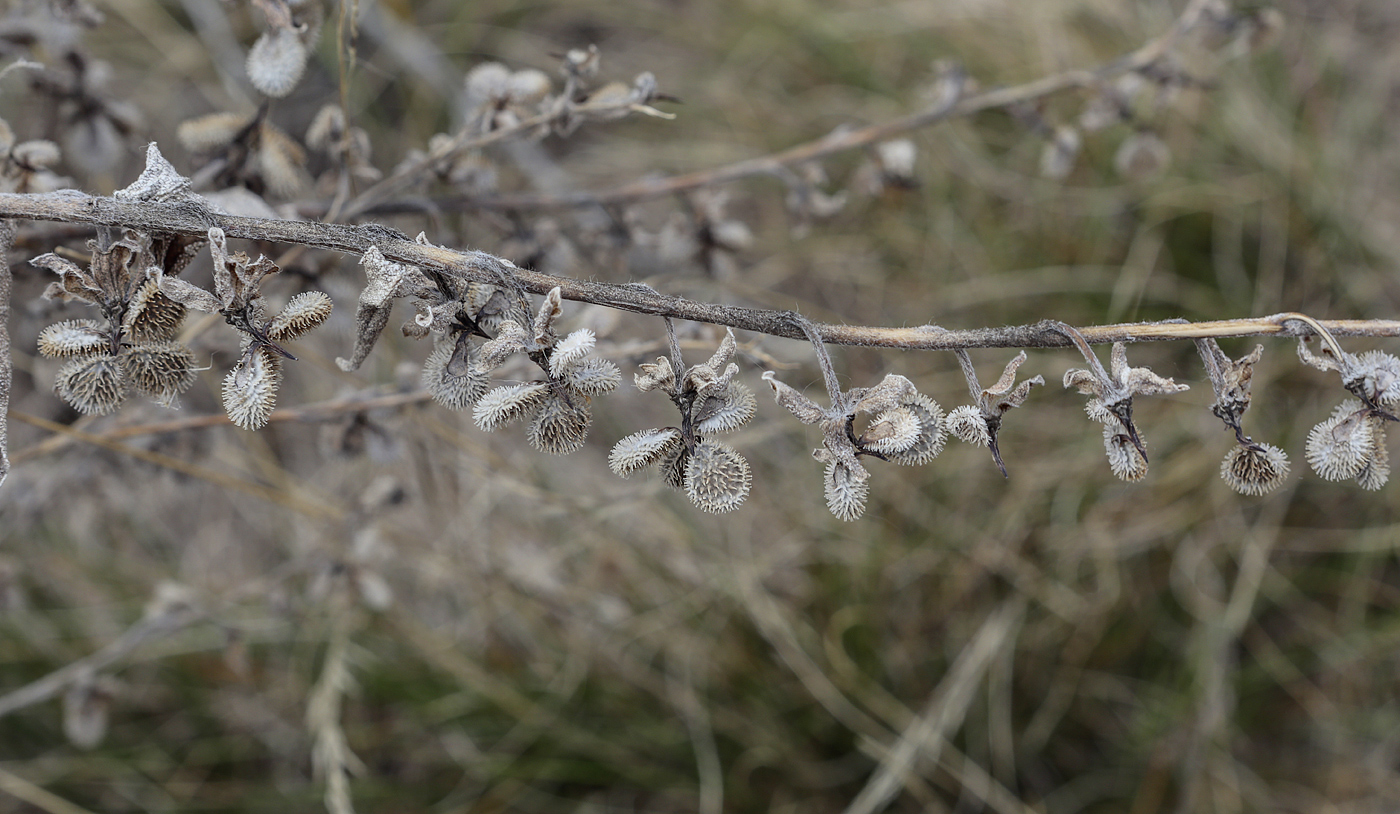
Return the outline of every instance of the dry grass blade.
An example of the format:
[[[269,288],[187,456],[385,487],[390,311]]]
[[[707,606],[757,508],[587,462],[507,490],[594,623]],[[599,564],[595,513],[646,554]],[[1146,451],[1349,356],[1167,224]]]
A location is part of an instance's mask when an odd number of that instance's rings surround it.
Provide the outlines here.
[[[1025,609],[1025,601],[1018,599],[1007,602],[985,621],[954,663],[929,700],[923,711],[905,730],[860,793],[845,810],[845,814],[873,814],[884,809],[900,790],[915,760],[921,756],[936,762],[943,742],[960,727],[973,701],[977,686],[999,652],[1014,641],[1014,632]]]

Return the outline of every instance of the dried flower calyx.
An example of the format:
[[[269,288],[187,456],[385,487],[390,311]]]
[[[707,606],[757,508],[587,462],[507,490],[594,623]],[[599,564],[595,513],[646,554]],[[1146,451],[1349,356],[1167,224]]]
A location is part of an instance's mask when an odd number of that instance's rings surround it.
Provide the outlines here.
[[[118,409],[132,388],[166,406],[177,407],[178,396],[194,383],[196,361],[192,351],[175,340],[187,309],[160,291],[156,279],[169,268],[176,273],[183,264],[183,253],[170,251],[176,239],[165,235],[156,240],[143,233],[127,232],[121,240],[113,241],[105,230],[96,241],[89,241],[91,260],[86,270],[52,253],[36,257],[32,263],[60,274],[60,281],[48,285],[45,298],[85,302],[100,309],[101,319],[68,320],[47,326],[39,334],[38,349],[43,356],[67,360],[56,376],[55,390],[62,399],[84,414],[108,414]]]
[[[246,429],[257,429],[266,423],[275,404],[275,394],[282,377],[282,358],[296,360],[281,344],[294,340],[324,323],[331,313],[331,299],[322,292],[312,291],[295,295],[275,317],[267,319],[260,287],[265,276],[278,272],[278,267],[263,255],[253,260],[244,252],[229,253],[224,230],[214,227],[208,233],[213,263],[214,293],[209,292],[182,279],[166,276],[159,276],[159,288],[162,294],[183,305],[199,310],[221,313],[227,323],[242,334],[240,359],[224,379],[223,400],[227,414],[234,423]]]
[[[832,406],[824,409],[793,388],[776,379],[774,372],[766,371],[762,378],[773,387],[777,401],[803,423],[821,426],[825,446],[812,452],[815,459],[826,465],[825,494],[829,511],[841,520],[852,521],[863,515],[869,491],[869,474],[858,461],[859,456],[870,456],[906,465],[923,465],[941,453],[946,440],[942,410],[935,401],[918,392],[908,378],[892,373],[874,387],[842,391],[836,381],[835,372],[818,332],[807,319],[793,315],[816,351]],[[873,416],[861,435],[855,432],[856,415]]]
[[[479,364],[482,372],[496,369],[516,352],[525,354],[547,375],[544,381],[502,386],[488,392],[475,403],[474,418],[481,430],[492,431],[512,422],[531,416],[526,438],[539,450],[553,454],[568,454],[583,446],[591,421],[591,399],[616,388],[621,378],[620,371],[610,360],[591,357],[597,338],[590,329],[579,329],[560,339],[554,328],[554,322],[562,312],[561,288],[556,287],[549,292],[528,330],[514,319],[502,319],[496,337],[483,344],[479,351]]]
[[[999,450],[998,437],[1004,415],[1010,410],[1023,405],[1033,386],[1044,385],[1043,377],[1038,375],[1017,384],[1015,380],[1017,370],[1028,358],[1022,350],[1006,366],[997,382],[986,390],[981,387],[969,356],[965,350],[957,349],[956,353],[974,403],[950,411],[945,419],[945,428],[951,434],[968,443],[989,447],[995,462],[1005,478],[1008,474]]]
[[[613,447],[608,464],[617,475],[624,478],[651,465],[659,466],[666,484],[685,491],[692,503],[706,512],[721,513],[739,508],[749,493],[752,477],[747,460],[734,448],[714,440],[711,436],[736,431],[756,414],[756,401],[750,388],[736,380],[738,365],[732,362],[737,347],[732,330],[728,330],[719,347],[707,362],[684,368],[673,325],[666,321],[672,358],[658,357],[656,362],[642,365],[633,380],[639,391],[662,390],[681,413],[680,427],[651,428],[625,437]]]
[[[1385,431],[1386,422],[1399,420],[1391,411],[1400,398],[1400,359],[1378,350],[1355,355],[1342,350],[1331,333],[1311,318],[1297,314],[1290,317],[1308,324],[1323,341],[1319,354],[1312,353],[1303,338],[1299,340],[1298,353],[1303,362],[1323,370],[1336,370],[1341,376],[1343,385],[1355,398],[1346,400],[1334,410],[1330,417],[1313,428],[1306,441],[1306,457],[1316,473],[1327,480],[1355,479],[1364,489],[1373,490],[1383,487],[1390,474]]]
[[[1212,383],[1216,398],[1210,409],[1235,435],[1237,443],[1226,455],[1221,466],[1221,477],[1234,489],[1242,494],[1258,496],[1272,491],[1282,484],[1290,471],[1287,455],[1277,447],[1257,442],[1242,433],[1241,418],[1251,401],[1251,384],[1253,368],[1262,355],[1263,347],[1258,344],[1251,353],[1234,361],[1228,358],[1213,338],[1196,339],[1196,344]]]
[[[1118,477],[1128,481],[1140,480],[1146,473],[1148,463],[1144,444],[1132,418],[1133,397],[1137,395],[1159,395],[1179,392],[1189,389],[1189,385],[1177,384],[1171,379],[1161,377],[1146,367],[1129,367],[1126,358],[1126,345],[1121,342],[1114,342],[1111,354],[1111,372],[1104,369],[1084,338],[1075,328],[1063,323],[1054,323],[1054,330],[1069,338],[1076,346],[1090,365],[1090,369],[1070,369],[1065,374],[1063,382],[1065,388],[1075,387],[1082,394],[1091,396],[1085,408],[1090,418],[1104,424],[1104,443],[1111,468]]]

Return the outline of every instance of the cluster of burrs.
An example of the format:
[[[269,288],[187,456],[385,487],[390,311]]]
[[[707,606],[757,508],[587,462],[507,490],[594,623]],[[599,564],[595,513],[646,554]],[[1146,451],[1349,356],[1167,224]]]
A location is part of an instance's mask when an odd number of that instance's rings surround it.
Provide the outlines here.
[[[1057,322],[1052,324],[1054,330],[1067,337],[1078,348],[1089,365],[1089,369],[1071,369],[1065,372],[1063,383],[1065,388],[1075,387],[1081,394],[1090,396],[1085,408],[1087,416],[1103,425],[1103,437],[1110,469],[1121,479],[1132,482],[1142,479],[1147,472],[1148,460],[1143,439],[1133,421],[1133,398],[1137,395],[1164,395],[1186,390],[1190,387],[1162,377],[1145,367],[1131,367],[1127,364],[1125,343],[1117,342],[1112,345],[1110,370],[1106,371],[1080,332],[1065,323]]]
[[[194,384],[196,359],[189,348],[175,340],[187,309],[158,288],[161,274],[178,274],[201,244],[171,235],[152,236],[129,230],[117,241],[103,228],[97,240],[87,242],[92,255],[86,269],[50,252],[31,261],[60,275],[61,280],[50,284],[44,294],[45,298],[82,301],[100,310],[102,319],[75,319],[52,324],[40,331],[37,348],[43,356],[67,360],[56,375],[55,392],[81,413],[104,415],[115,411],[133,389],[168,407],[177,406],[178,396]]]
[[[164,296],[183,306],[222,315],[227,323],[241,333],[240,357],[224,379],[222,394],[225,411],[234,423],[246,429],[258,429],[267,423],[276,401],[276,392],[282,377],[282,359],[296,359],[282,344],[296,339],[325,322],[332,310],[331,298],[319,291],[304,292],[293,297],[276,316],[268,319],[260,287],[265,277],[280,270],[272,261],[261,255],[254,261],[244,252],[229,253],[224,231],[216,227],[208,229],[208,240],[213,255],[213,293],[176,277],[159,275],[159,289]]]
[[[752,391],[736,379],[740,367],[732,361],[737,348],[732,330],[728,330],[718,349],[706,363],[685,367],[674,328],[669,317],[666,321],[671,356],[641,365],[633,381],[640,391],[662,390],[681,414],[680,426],[648,429],[623,438],[612,449],[608,463],[615,473],[624,478],[655,464],[667,485],[684,491],[695,506],[707,512],[720,513],[735,510],[747,497],[752,480],[749,464],[736,449],[711,437],[737,430],[751,420],[757,409]]]
[[[943,449],[946,439],[941,406],[916,390],[910,379],[891,373],[875,387],[841,390],[834,369],[819,333],[809,320],[795,314],[790,315],[814,346],[831,404],[823,409],[800,392],[778,380],[772,370],[761,377],[773,387],[777,401],[803,423],[821,427],[824,446],[813,451],[813,458],[825,465],[824,490],[828,509],[840,520],[851,521],[863,516],[869,493],[869,472],[859,463],[859,457],[868,456],[905,465],[922,465],[934,459]],[[856,434],[856,416],[872,416],[860,435]]]
[[[560,338],[553,325],[562,312],[560,287],[549,291],[529,328],[512,318],[501,318],[496,337],[484,343],[479,350],[479,369],[485,372],[501,367],[512,354],[523,353],[545,373],[545,380],[500,386],[484,394],[475,404],[472,416],[480,429],[491,432],[513,422],[530,418],[526,439],[538,450],[557,455],[572,453],[584,444],[591,422],[591,399],[616,389],[622,374],[612,361],[591,356],[597,340],[593,331],[583,327]]]
[[[1385,433],[1385,422],[1400,420],[1390,411],[1400,399],[1400,359],[1376,349],[1356,355],[1343,351],[1330,333],[1316,321],[1299,314],[1289,315],[1308,324],[1322,341],[1319,353],[1315,354],[1307,347],[1306,338],[1299,340],[1298,353],[1304,363],[1322,370],[1339,372],[1346,390],[1354,396],[1336,407],[1330,417],[1313,428],[1306,441],[1307,461],[1321,478],[1334,481],[1355,479],[1361,487],[1372,491],[1381,488],[1388,480],[1390,472]]]
[[[1228,358],[1213,339],[1196,339],[1196,344],[1215,392],[1216,399],[1210,409],[1234,433],[1237,443],[1226,455],[1221,464],[1221,476],[1230,487],[1243,494],[1258,496],[1272,491],[1282,484],[1290,470],[1287,456],[1279,447],[1255,441],[1243,433],[1241,419],[1251,400],[1251,384],[1254,366],[1262,356],[1263,346],[1257,344],[1251,353],[1234,361]]]

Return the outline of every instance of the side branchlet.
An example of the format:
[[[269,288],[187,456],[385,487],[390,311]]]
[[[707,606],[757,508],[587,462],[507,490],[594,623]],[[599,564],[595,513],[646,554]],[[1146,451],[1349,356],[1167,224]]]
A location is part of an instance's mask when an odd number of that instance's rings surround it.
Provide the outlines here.
[[[724,513],[738,508],[747,497],[753,480],[748,461],[733,447],[715,440],[712,436],[733,432],[749,422],[757,411],[753,391],[735,379],[740,367],[732,362],[738,346],[730,329],[709,361],[685,369],[672,321],[665,319],[671,355],[641,366],[633,381],[639,391],[662,390],[680,413],[680,426],[648,429],[625,437],[614,446],[608,461],[615,474],[625,478],[644,468],[656,465],[668,485],[685,491],[694,506],[711,513]]]
[[[1137,481],[1146,475],[1148,463],[1144,442],[1133,421],[1133,398],[1137,395],[1164,395],[1186,390],[1190,387],[1162,377],[1145,367],[1130,367],[1126,361],[1126,343],[1114,342],[1111,354],[1111,370],[1105,370],[1081,333],[1065,323],[1055,322],[1053,329],[1070,339],[1079,350],[1090,367],[1065,371],[1063,382],[1065,388],[1075,387],[1081,394],[1090,396],[1086,406],[1088,417],[1104,425],[1104,443],[1109,462],[1114,474],[1126,481]]]
[[[973,403],[951,410],[944,421],[945,428],[951,434],[968,443],[989,447],[996,465],[1004,477],[1009,477],[999,449],[998,437],[1004,415],[1010,410],[1023,405],[1033,386],[1044,385],[1043,377],[1038,375],[1017,384],[1015,380],[1017,371],[1027,358],[1025,351],[1019,352],[1006,366],[997,382],[989,388],[982,389],[968,353],[958,348],[955,352],[965,377]]]
[[[922,465],[940,454],[946,441],[942,410],[936,402],[916,390],[910,379],[891,373],[877,386],[841,391],[829,354],[815,326],[803,316],[793,313],[789,315],[812,343],[831,403],[824,409],[795,389],[778,380],[772,370],[761,377],[773,387],[777,401],[803,423],[821,426],[824,446],[813,451],[813,458],[826,465],[825,494],[828,507],[834,516],[847,521],[858,519],[864,512],[869,492],[869,473],[857,460],[863,455],[907,465]],[[858,436],[855,422],[858,414],[873,417]]]

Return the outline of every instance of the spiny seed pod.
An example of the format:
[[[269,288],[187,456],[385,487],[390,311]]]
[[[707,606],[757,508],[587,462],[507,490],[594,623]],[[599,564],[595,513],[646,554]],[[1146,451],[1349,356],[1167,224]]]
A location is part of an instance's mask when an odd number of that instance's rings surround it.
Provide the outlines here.
[[[888,454],[889,461],[908,466],[920,466],[926,464],[941,454],[946,442],[946,435],[943,423],[944,415],[940,406],[932,399],[922,394],[916,394],[913,399],[904,403],[903,407],[913,413],[920,423],[920,434],[914,443],[906,449]],[[985,432],[985,421],[983,427]]]
[[[1315,472],[1325,480],[1338,481],[1359,477],[1375,450],[1375,434],[1360,401],[1350,398],[1337,408],[1329,419],[1316,425],[1309,434],[1305,447],[1307,460]]]
[[[944,422],[947,432],[967,443],[979,446],[986,446],[991,442],[990,434],[980,410],[975,405],[965,405],[953,409],[947,415]]]
[[[488,385],[488,377],[468,361],[462,374],[458,375],[449,370],[456,347],[456,343],[442,343],[437,346],[425,362],[422,377],[422,384],[436,402],[452,410],[463,410],[477,403],[485,393]]]
[[[858,464],[850,465],[837,461],[832,461],[827,464],[825,475],[825,498],[829,509],[834,516],[843,521],[850,522],[858,519],[863,515],[869,492],[869,473]]]
[[[271,348],[260,343],[244,353],[237,364],[225,377],[223,387],[223,401],[226,412],[233,423],[245,429],[254,430],[265,425],[275,405],[276,391],[282,376],[281,357]]]
[[[596,344],[596,337],[593,331],[583,328],[572,332],[563,340],[556,344],[550,354],[549,367],[550,375],[556,378],[560,377],[565,370],[579,362],[591,352]]]
[[[733,448],[718,442],[706,440],[697,444],[686,465],[685,484],[687,495],[695,506],[706,512],[721,513],[732,511],[743,503],[751,487],[752,477],[750,468],[745,458]]]
[[[573,365],[564,370],[561,379],[572,391],[588,398],[604,394],[616,389],[621,380],[621,373],[615,364],[608,360],[592,358]]]
[[[249,124],[249,117],[232,113],[214,113],[208,115],[184,121],[177,128],[176,137],[184,148],[193,153],[204,153],[211,152],[230,144],[240,131]]]
[[[625,437],[615,444],[609,456],[609,467],[620,477],[627,478],[643,468],[656,464],[682,444],[681,433],[677,428],[665,428],[644,430]]]
[[[883,454],[892,454],[911,448],[918,440],[922,429],[919,420],[913,412],[902,406],[881,412],[872,422],[860,438],[861,447]]]
[[[194,369],[197,361],[192,352],[179,342],[162,342],[135,345],[120,357],[125,372],[132,385],[139,391],[154,398],[165,406],[173,406],[177,395],[186,391],[193,385],[197,377]]]
[[[129,302],[123,321],[123,333],[135,342],[156,342],[174,339],[187,313],[187,308],[161,292],[157,277],[149,277],[139,286]]]
[[[53,358],[64,358],[96,354],[110,348],[111,341],[108,332],[102,329],[96,321],[80,319],[63,321],[46,326],[40,333],[38,339],[38,350],[42,356]]]
[[[80,412],[93,415],[106,415],[116,410],[125,399],[129,384],[121,363],[116,355],[101,355],[71,360],[63,366],[56,377],[55,390],[60,397]]]
[[[520,419],[539,408],[549,391],[549,386],[543,382],[498,387],[488,392],[475,403],[473,416],[477,426],[484,431],[491,432],[501,427]]]
[[[272,320],[267,329],[267,336],[275,342],[293,341],[324,323],[330,316],[332,309],[332,302],[329,296],[319,291],[308,291],[297,295],[291,299],[278,315]]]
[[[588,398],[577,394],[567,398],[553,392],[540,407],[527,432],[527,441],[537,449],[550,454],[561,455],[572,453],[582,447],[585,442],[591,420]]]
[[[703,399],[697,406],[695,413],[694,428],[697,433],[708,435],[732,432],[747,424],[757,412],[756,400],[752,391],[740,382],[731,382],[720,394]]]
[[[308,50],[297,31],[290,27],[277,27],[263,33],[249,51],[246,65],[248,77],[255,88],[269,97],[282,98],[289,94],[299,81],[305,69],[308,55]]]
[[[1116,476],[1127,482],[1135,482],[1141,480],[1147,473],[1148,463],[1119,422],[1115,421],[1104,425],[1103,435],[1106,453],[1111,469]]]
[[[1357,483],[1364,489],[1371,491],[1377,490],[1384,486],[1388,480],[1390,473],[1388,458],[1388,449],[1381,439],[1367,464],[1356,477]],[[1378,429],[1377,433],[1378,437],[1382,431]]]
[[[686,474],[690,453],[685,444],[678,444],[673,447],[668,447],[658,464],[665,484],[674,489],[683,489],[685,485]]]
[[[1264,495],[1274,490],[1284,482],[1290,470],[1286,454],[1280,448],[1266,444],[1258,444],[1257,446],[1237,445],[1226,454],[1221,466],[1221,476],[1231,488],[1242,494],[1254,496]]]

